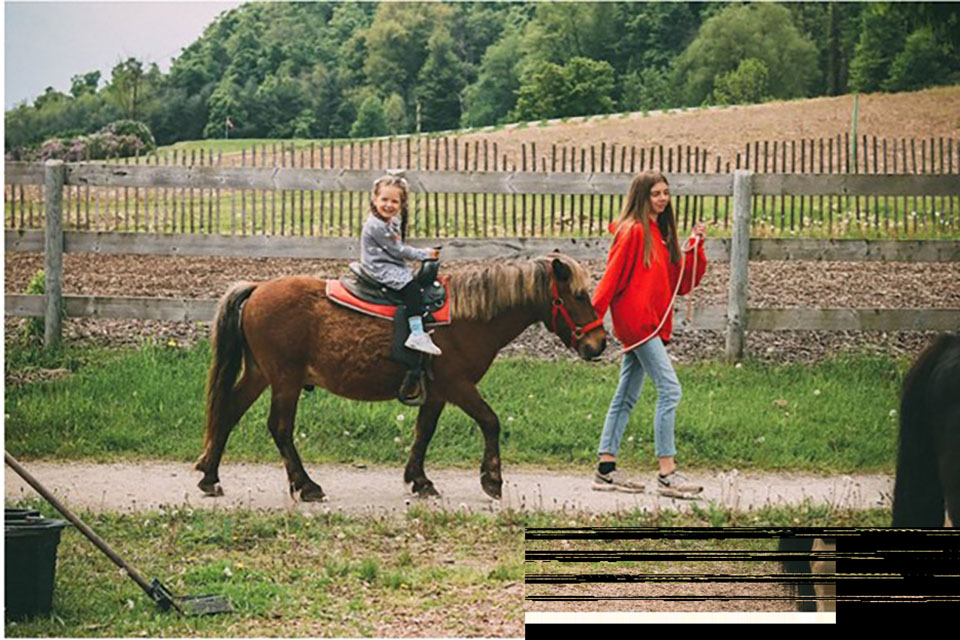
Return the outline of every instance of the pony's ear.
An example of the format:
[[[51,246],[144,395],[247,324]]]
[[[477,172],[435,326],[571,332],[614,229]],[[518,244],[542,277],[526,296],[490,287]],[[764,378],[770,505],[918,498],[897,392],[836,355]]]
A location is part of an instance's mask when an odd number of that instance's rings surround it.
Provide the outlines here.
[[[557,258],[553,258],[552,263],[553,271],[559,281],[569,281],[572,277],[572,270],[564,262]]]

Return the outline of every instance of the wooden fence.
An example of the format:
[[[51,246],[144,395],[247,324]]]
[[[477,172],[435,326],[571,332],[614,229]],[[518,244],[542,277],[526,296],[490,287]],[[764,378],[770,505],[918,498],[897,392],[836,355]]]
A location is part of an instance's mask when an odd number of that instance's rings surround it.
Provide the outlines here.
[[[358,239],[100,232],[63,230],[65,192],[78,186],[106,186],[116,189],[290,189],[340,193],[370,183],[378,171],[337,169],[121,166],[110,164],[66,164],[51,160],[43,167],[7,164],[7,180],[35,180],[39,173],[44,178],[47,218],[44,230],[7,230],[5,241],[7,251],[45,251],[47,296],[5,295],[7,315],[47,317],[47,344],[58,343],[61,312],[74,316],[198,321],[211,319],[215,300],[168,300],[149,298],[61,297],[62,251],[179,255],[201,255],[266,257],[353,258],[359,254]],[[711,260],[731,262],[731,277],[727,307],[699,307],[689,328],[726,331],[728,357],[741,359],[747,330],[950,330],[960,327],[960,309],[746,309],[749,259],[960,261],[960,241],[903,241],[753,239],[749,229],[754,198],[772,196],[875,196],[932,194],[937,197],[960,193],[960,176],[923,175],[913,176],[755,174],[741,170],[732,175],[667,174],[676,197],[730,197],[734,212],[730,239],[711,239],[706,247]],[[599,197],[624,193],[632,178],[631,173],[571,174],[492,172],[410,172],[406,173],[413,194],[469,193],[495,197],[553,194],[571,197]],[[498,239],[456,238],[445,242],[445,259],[483,259],[535,256],[558,248],[580,259],[603,259],[609,238],[520,238]],[[416,239],[411,243],[426,246],[431,242]]]
[[[765,174],[869,175],[956,175],[960,170],[960,146],[952,139],[880,139],[875,136],[854,141],[847,135],[833,138],[752,142],[733,158],[725,159],[705,148],[683,145],[641,147],[603,143],[588,147],[526,144],[503,146],[490,140],[422,137],[300,145],[258,145],[228,155],[193,149],[119,160],[112,163],[133,170],[149,167],[155,171],[260,170],[281,172],[292,169],[365,171],[376,176],[389,169],[438,174],[501,173],[554,176],[559,184],[572,174],[632,174],[652,168],[669,174],[728,175],[739,168]],[[366,218],[370,181],[341,190],[214,185],[128,186],[77,184],[65,192],[63,227],[69,230],[329,237],[356,237]],[[443,189],[417,191],[410,200],[410,237],[578,237],[602,234],[622,205],[624,192],[571,194],[556,190],[533,193],[481,193]],[[882,196],[771,194],[753,198],[751,224],[755,235],[843,235],[868,231],[884,237],[936,236],[957,231],[960,194],[889,194]],[[4,190],[6,229],[41,228],[44,220],[41,170],[15,169]],[[686,229],[701,220],[729,229],[732,207],[730,195],[688,195],[673,201],[679,228]]]

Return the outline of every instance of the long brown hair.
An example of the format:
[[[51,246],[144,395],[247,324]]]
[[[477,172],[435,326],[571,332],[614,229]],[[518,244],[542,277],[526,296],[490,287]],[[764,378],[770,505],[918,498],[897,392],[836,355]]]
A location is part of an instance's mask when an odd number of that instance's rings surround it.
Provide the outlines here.
[[[650,231],[650,219],[654,216],[650,195],[653,187],[660,182],[670,185],[662,173],[654,171],[639,173],[632,182],[617,222],[617,231],[625,224],[643,224],[643,262],[646,268],[650,266],[652,243]],[[662,237],[665,241],[669,251],[671,262],[680,262],[680,252],[675,219],[671,200],[656,220]]]

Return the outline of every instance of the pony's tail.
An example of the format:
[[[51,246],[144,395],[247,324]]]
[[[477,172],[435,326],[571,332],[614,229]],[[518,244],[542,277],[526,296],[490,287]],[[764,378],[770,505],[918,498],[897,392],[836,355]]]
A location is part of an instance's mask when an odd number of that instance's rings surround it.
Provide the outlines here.
[[[257,285],[250,282],[239,282],[232,286],[219,301],[212,329],[211,347],[212,357],[206,385],[207,405],[207,414],[205,438],[205,449],[208,449],[216,433],[217,427],[222,417],[225,401],[231,393],[243,363],[244,340],[240,322],[241,305],[248,299]]]
[[[932,343],[919,357],[905,377],[901,396],[899,446],[896,477],[893,498],[893,527],[941,527],[944,523],[944,495],[939,478],[937,456],[937,413],[946,409],[938,407],[938,403],[948,401],[948,393],[955,394],[955,389],[949,391],[938,368],[957,365],[940,361],[948,349],[960,347],[960,338],[945,333]]]

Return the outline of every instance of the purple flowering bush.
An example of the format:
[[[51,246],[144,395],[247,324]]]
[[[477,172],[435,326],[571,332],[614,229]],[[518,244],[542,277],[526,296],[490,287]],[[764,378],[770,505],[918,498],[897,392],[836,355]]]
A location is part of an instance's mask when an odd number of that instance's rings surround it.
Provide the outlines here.
[[[138,155],[154,150],[156,146],[153,135],[145,124],[130,120],[120,120],[107,125],[97,132],[72,138],[55,138],[45,141],[36,152],[35,159],[42,161],[50,159],[59,159],[69,162],[88,160],[95,160]]]

